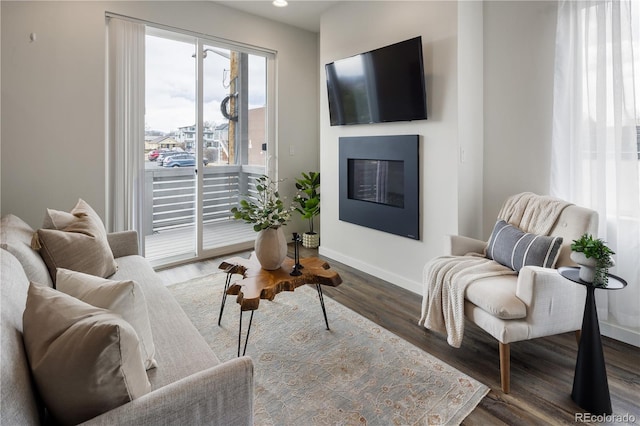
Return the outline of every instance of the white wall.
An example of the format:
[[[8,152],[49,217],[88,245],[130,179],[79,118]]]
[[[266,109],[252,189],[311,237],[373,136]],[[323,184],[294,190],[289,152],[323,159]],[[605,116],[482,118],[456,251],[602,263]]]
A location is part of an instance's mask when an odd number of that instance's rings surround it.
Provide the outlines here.
[[[322,16],[320,38],[320,145],[322,184],[321,240],[320,253],[414,291],[420,293],[422,268],[427,259],[442,254],[443,236],[447,233],[456,233],[458,228],[458,165],[457,6],[455,2],[379,2],[345,2],[331,8]],[[338,220],[338,137],[345,136],[390,135],[396,134],[420,134],[421,240],[417,241]],[[330,126],[329,121],[324,64],[342,58],[411,38],[422,35],[426,80],[428,119],[410,122],[344,126]]]
[[[549,194],[551,140],[553,105],[553,84],[557,3],[553,1],[489,1],[484,3],[484,193],[484,239],[488,238],[494,225],[499,208],[507,197],[520,192],[529,191],[541,194]]]
[[[348,263],[406,288],[421,292],[421,268],[427,260],[442,253],[442,240],[447,233],[458,233],[482,239],[488,238],[500,206],[509,195],[524,191],[548,193],[556,2],[533,1],[429,2],[352,2],[333,7],[323,16],[320,40],[321,93],[320,98],[321,170],[323,174],[322,253]],[[326,191],[337,194],[337,145],[339,136],[389,134],[397,133],[421,134],[421,194],[422,218],[421,241],[418,242],[338,221],[337,196],[327,197]],[[327,62],[415,36],[422,35],[425,55],[429,120],[419,122],[335,127],[329,126],[323,65]]]
[[[483,240],[483,218],[482,209],[484,189],[483,184],[484,158],[484,86],[483,9],[483,3],[478,1],[466,1],[458,3],[458,50],[457,54],[458,68],[458,124],[459,146],[458,192],[458,212],[459,234]]]
[[[106,199],[105,132],[106,97],[105,90],[105,11],[240,42],[277,51],[277,132],[279,136],[276,161],[280,178],[288,178],[284,195],[294,195],[293,179],[302,171],[318,170],[318,35],[241,12],[210,2],[167,2],[163,1],[115,2],[1,1],[2,118],[1,129],[1,214],[17,214],[34,227],[39,227],[46,207],[69,210],[80,196],[88,201],[100,215],[104,215]],[[33,31],[37,36],[35,43],[30,41],[29,35]],[[294,145],[295,156],[289,156],[289,145]]]

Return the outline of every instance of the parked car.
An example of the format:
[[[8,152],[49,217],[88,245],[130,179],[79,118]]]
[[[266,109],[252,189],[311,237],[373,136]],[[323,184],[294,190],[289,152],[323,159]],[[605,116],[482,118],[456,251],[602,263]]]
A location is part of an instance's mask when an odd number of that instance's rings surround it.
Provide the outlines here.
[[[173,155],[167,156],[163,161],[163,167],[184,167],[195,166],[196,162],[196,158],[194,155],[187,153],[178,153]],[[208,160],[203,158],[203,162],[205,166],[208,164]]]
[[[150,161],[156,161],[161,153],[166,151],[168,150],[159,149],[161,150],[155,149],[151,151],[150,151],[148,155],[149,162]]]
[[[160,152],[156,160],[159,166],[162,166],[165,159],[170,156],[178,154],[180,154],[183,152],[170,150],[166,150]]]

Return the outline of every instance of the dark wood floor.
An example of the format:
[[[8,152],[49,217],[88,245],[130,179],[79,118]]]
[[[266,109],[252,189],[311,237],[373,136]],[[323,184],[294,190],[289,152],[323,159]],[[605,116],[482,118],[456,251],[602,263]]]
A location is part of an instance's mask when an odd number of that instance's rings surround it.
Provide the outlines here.
[[[575,423],[575,414],[584,412],[570,398],[577,350],[575,335],[570,333],[511,344],[511,392],[505,395],[500,389],[498,342],[476,326],[467,322],[462,348],[454,348],[448,345],[445,338],[417,325],[421,309],[421,296],[327,258],[331,266],[342,276],[343,284],[336,288],[324,288],[325,294],[491,388],[490,392],[464,421],[462,425],[539,425]],[[614,416],[633,416],[629,424],[640,424],[640,348],[603,337],[603,344]],[[167,284],[214,272],[223,258],[219,258],[159,271],[160,275]],[[301,256],[317,256],[317,251],[301,248]],[[597,424],[620,424],[615,422],[601,422]],[[248,252],[236,254],[248,257]]]

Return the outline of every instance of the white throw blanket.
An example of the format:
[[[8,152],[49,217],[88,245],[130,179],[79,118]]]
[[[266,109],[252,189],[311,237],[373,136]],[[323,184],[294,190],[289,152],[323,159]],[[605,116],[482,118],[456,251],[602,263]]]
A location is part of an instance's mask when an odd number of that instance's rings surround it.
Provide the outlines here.
[[[467,286],[472,282],[482,278],[500,275],[516,274],[516,272],[490,259],[477,255],[468,255],[466,256],[441,256],[432,260],[425,265],[423,272],[424,291],[423,295],[422,314],[419,324],[429,329],[446,334],[449,345],[460,348],[464,332],[464,297]]]
[[[525,232],[542,235],[548,235],[563,209],[572,204],[563,200],[549,196],[542,196],[529,192],[524,192],[513,196],[508,199],[503,206],[498,215],[498,220],[502,219]]]
[[[481,255],[473,253],[465,256],[442,256],[434,258],[425,265],[423,272],[423,295],[422,312],[419,323],[429,329],[447,334],[447,342],[454,347],[460,347],[464,333],[464,297],[467,286],[476,280],[488,277],[511,274],[516,275],[515,271]],[[498,215],[498,219],[502,219],[526,232],[547,235],[551,230],[562,210],[571,203],[548,196],[541,196],[526,192],[511,197],[507,200]]]

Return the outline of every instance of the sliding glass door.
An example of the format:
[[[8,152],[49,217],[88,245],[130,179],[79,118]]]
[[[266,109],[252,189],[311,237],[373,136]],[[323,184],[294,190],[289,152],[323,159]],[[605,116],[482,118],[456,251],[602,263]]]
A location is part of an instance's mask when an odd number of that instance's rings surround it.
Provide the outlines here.
[[[195,53],[196,39],[190,37],[147,27],[145,73],[145,176],[144,197],[142,201],[144,234],[144,254],[151,260],[161,262],[166,259],[197,256],[196,239],[196,185],[195,161],[193,166],[179,166],[177,161],[174,167],[165,166],[165,161],[173,155],[188,153],[189,148],[180,137],[180,128],[195,127],[197,102],[196,83],[196,62],[191,56]]]
[[[268,173],[269,140],[273,140],[269,110],[269,71],[273,66],[273,55],[173,31],[148,27],[146,40],[145,179],[144,200],[140,200],[144,214],[144,254],[155,266],[219,254],[250,247],[255,236],[250,226],[233,220],[230,210],[238,201],[239,195],[251,192],[252,183],[257,176]]]
[[[238,194],[249,193],[252,180],[266,172],[268,146],[267,141],[267,57],[231,49],[224,49],[208,43],[202,45],[203,57],[203,114],[204,124],[203,153],[210,163],[204,170],[202,195],[203,249],[207,250],[225,246],[232,242],[252,241],[255,237],[252,227],[230,219],[230,208],[238,203]]]

